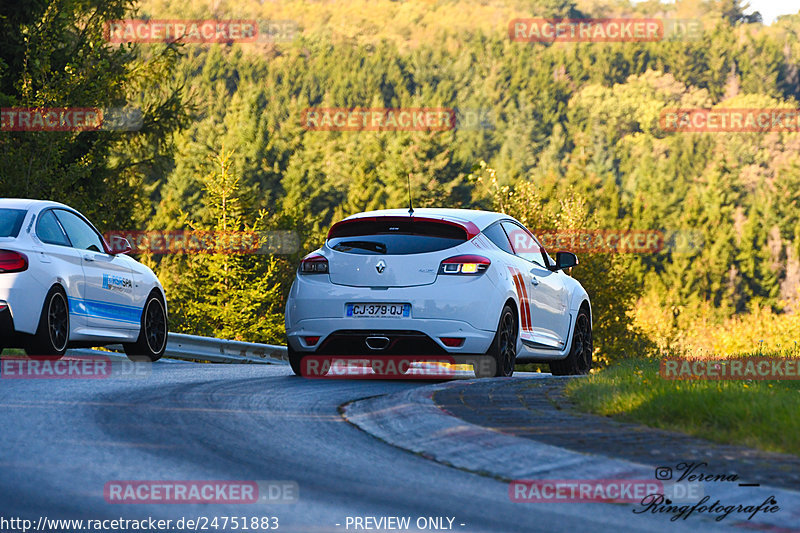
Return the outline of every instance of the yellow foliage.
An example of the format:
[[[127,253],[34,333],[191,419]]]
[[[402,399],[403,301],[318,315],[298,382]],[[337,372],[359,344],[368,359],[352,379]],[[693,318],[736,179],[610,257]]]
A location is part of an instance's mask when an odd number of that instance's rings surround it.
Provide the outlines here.
[[[680,308],[666,308],[659,306],[652,297],[644,297],[637,304],[634,315],[634,324],[653,340],[662,354],[682,354],[698,356],[710,355],[716,357],[747,353],[796,351],[800,337],[800,313],[778,314],[767,308],[756,307],[748,313],[722,319],[713,318],[714,313],[700,305],[697,309]]]

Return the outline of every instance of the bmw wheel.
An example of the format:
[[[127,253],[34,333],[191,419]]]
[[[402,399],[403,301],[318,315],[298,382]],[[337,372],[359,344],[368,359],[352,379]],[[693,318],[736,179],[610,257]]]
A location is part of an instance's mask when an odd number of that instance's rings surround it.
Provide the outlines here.
[[[30,356],[51,359],[60,359],[65,354],[69,340],[69,310],[67,297],[61,286],[55,286],[50,289],[45,299],[37,331],[32,340],[25,348],[25,352]]]
[[[157,361],[162,357],[166,347],[168,333],[167,318],[164,304],[159,294],[154,290],[148,298],[142,314],[140,334],[136,343],[127,343],[123,345],[126,355],[133,361]]]

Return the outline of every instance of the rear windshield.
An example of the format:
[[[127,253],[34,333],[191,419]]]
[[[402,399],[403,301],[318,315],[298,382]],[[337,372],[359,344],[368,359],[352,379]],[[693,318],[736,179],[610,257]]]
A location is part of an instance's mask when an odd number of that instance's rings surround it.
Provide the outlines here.
[[[26,210],[0,208],[0,237],[17,237],[26,214]]]
[[[348,222],[335,228],[327,242],[328,246],[334,250],[341,252],[364,255],[403,255],[433,252],[455,247],[467,240],[467,232],[462,228],[449,224],[436,222],[407,220],[378,219],[374,220]]]

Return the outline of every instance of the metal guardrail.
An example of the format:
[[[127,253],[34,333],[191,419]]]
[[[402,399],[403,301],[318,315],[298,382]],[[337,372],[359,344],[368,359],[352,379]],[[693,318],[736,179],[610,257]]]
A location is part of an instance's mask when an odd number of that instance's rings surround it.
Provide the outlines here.
[[[287,364],[288,360],[287,348],[282,346],[242,342],[175,333],[169,332],[165,357],[183,359],[204,360],[214,362],[232,362],[241,363],[245,362],[275,364]]]
[[[165,358],[185,360],[197,360],[224,363],[251,363],[274,364],[288,364],[287,348],[283,346],[252,343],[173,333],[169,332],[167,346],[164,354]],[[89,350],[68,350],[71,355],[106,354],[109,352]],[[119,352],[123,351],[122,345],[111,345],[106,348]]]

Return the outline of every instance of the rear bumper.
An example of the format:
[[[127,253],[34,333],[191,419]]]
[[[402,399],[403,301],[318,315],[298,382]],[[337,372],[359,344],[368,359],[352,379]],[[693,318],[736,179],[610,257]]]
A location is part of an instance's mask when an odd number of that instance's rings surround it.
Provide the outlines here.
[[[33,282],[27,272],[16,274],[0,274],[0,302],[5,302],[15,331],[34,335],[38,326],[44,299],[40,285]]]
[[[482,354],[487,351],[495,335],[494,331],[479,330],[464,322],[448,320],[412,319],[357,319],[349,318],[327,319],[309,319],[301,321],[292,329],[287,332],[288,342],[295,351],[331,355],[368,355],[373,356],[406,355],[412,356],[423,355],[453,355]],[[448,347],[441,341],[442,337],[464,338],[463,344],[458,347]],[[384,348],[374,349],[369,346],[378,346],[383,343],[367,342],[368,337],[384,337],[389,340]],[[305,337],[319,337],[319,341],[313,344],[306,342]]]

